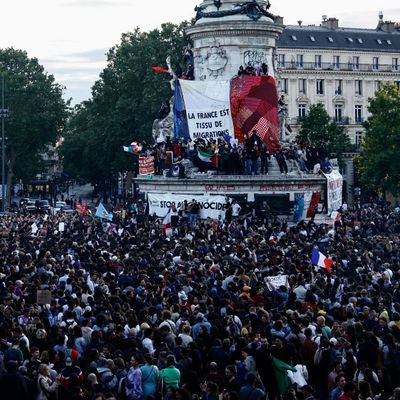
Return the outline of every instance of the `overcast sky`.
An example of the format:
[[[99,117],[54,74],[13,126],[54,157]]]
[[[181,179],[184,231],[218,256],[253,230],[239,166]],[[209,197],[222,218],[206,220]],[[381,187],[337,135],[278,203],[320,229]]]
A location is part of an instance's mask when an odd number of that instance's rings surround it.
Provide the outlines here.
[[[194,17],[194,6],[201,3],[201,0],[0,0],[0,48],[12,47],[26,50],[30,57],[36,57],[49,73],[54,74],[57,81],[67,87],[66,97],[73,97],[73,103],[77,103],[90,97],[90,88],[105,65],[105,54],[108,49],[119,42],[121,34],[132,30],[138,26],[145,31],[159,26],[163,22],[177,22]],[[379,2],[368,0],[337,0],[333,1],[321,0],[271,0],[271,12],[284,17],[285,24],[294,24],[300,19],[305,24],[319,24],[323,15],[334,16],[340,19],[340,25],[350,27],[376,27],[379,11],[383,11],[386,20],[400,21],[400,0],[386,0]]]

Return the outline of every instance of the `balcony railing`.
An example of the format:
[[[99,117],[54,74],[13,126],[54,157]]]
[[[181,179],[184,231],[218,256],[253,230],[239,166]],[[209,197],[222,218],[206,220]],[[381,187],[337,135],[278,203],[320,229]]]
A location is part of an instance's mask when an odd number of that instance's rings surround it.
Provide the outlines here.
[[[331,118],[332,121],[339,125],[347,125],[345,126],[352,125],[362,125],[364,122],[364,118],[361,118],[356,120],[349,117],[342,116],[339,120],[334,117]],[[293,117],[295,118],[290,118],[288,122],[292,125],[301,125],[302,121],[302,118],[298,117]]]
[[[295,61],[292,62],[278,63],[278,68],[282,69],[293,70],[312,70],[335,71],[350,71],[373,72],[395,72],[400,73],[400,65],[396,66],[388,64],[382,64],[378,65],[370,64],[363,64],[341,63],[340,64],[326,63],[317,64],[312,62],[308,62],[298,63]]]
[[[350,124],[350,120],[349,117],[345,117],[337,118],[333,117],[335,118],[332,118],[332,121],[339,125],[348,125]]]

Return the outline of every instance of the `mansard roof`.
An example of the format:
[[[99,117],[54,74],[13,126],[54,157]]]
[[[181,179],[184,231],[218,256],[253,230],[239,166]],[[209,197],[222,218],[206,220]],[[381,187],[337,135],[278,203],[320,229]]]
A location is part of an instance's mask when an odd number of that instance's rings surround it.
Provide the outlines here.
[[[393,33],[388,33],[378,29],[372,29],[340,28],[332,29],[321,26],[286,26],[277,43],[277,48],[306,49],[324,49],[341,50],[359,52],[363,51],[374,52],[400,52],[400,31],[396,29]]]

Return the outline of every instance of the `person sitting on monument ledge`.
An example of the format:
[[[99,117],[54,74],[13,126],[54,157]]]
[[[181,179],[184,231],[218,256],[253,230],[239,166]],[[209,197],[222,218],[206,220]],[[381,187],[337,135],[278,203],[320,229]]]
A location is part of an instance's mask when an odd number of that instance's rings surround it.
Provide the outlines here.
[[[333,172],[332,171],[332,167],[330,162],[328,158],[326,156],[325,158],[322,162],[320,166],[322,172],[327,173]]]

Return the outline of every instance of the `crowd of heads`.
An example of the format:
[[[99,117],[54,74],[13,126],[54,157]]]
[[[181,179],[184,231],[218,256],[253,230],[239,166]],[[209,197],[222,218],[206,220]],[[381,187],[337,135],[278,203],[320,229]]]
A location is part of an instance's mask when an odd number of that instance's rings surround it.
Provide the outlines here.
[[[145,214],[143,208],[132,206],[115,215],[112,223],[75,215],[18,214],[1,217],[0,268],[0,396],[5,399],[96,399],[162,399],[251,400],[268,398],[303,399],[368,399],[378,395],[381,400],[399,398],[400,346],[400,249],[400,209],[372,206],[342,213],[342,219],[333,226],[303,221],[294,225],[283,219],[271,216],[256,217],[239,207],[229,220],[189,220],[182,212],[170,235],[166,235],[161,220]],[[310,265],[310,255],[314,246],[333,260],[332,272]],[[275,287],[272,277],[285,276]],[[64,222],[64,231],[59,231],[59,222]]]

